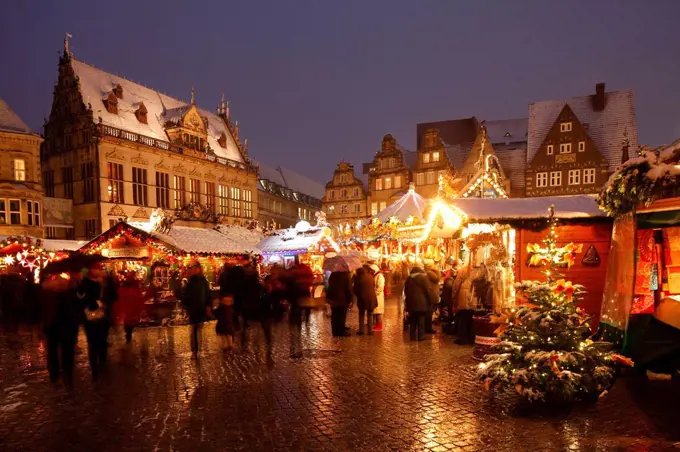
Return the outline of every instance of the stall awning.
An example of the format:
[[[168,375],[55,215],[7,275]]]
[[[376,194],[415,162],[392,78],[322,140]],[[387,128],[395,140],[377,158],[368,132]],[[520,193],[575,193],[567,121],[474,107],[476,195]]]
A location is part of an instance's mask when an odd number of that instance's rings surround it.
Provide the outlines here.
[[[468,223],[481,222],[486,223],[519,220],[541,219],[547,217],[549,206],[554,205],[556,218],[565,219],[576,219],[602,217],[606,217],[605,213],[599,209],[596,203],[596,198],[586,195],[578,195],[574,196],[565,196],[499,199],[487,198],[461,198],[452,200],[449,202],[466,213]]]

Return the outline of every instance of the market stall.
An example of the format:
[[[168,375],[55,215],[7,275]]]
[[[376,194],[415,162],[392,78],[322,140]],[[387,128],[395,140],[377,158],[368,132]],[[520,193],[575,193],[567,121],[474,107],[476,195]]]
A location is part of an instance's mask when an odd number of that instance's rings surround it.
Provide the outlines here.
[[[175,309],[176,299],[174,292],[181,280],[181,275],[185,267],[193,261],[199,261],[212,288],[215,289],[219,271],[224,264],[244,265],[259,260],[259,253],[253,242],[261,237],[261,232],[254,230],[250,231],[237,226],[212,229],[171,225],[162,228],[153,223],[130,223],[120,222],[81,247],[80,251],[86,253],[96,253],[108,258],[105,264],[106,269],[116,274],[123,271],[134,271],[150,295],[150,304],[156,305],[152,316],[158,319],[166,317]]]
[[[602,321],[600,332],[603,337],[623,345],[625,351],[633,357],[637,366],[669,374],[674,372],[680,362],[680,167],[677,163],[680,158],[680,139],[673,145],[655,150],[643,150],[640,156],[629,160],[613,175],[598,200],[600,207],[615,219],[605,293],[602,302]]]
[[[323,261],[326,254],[330,252],[340,253],[340,247],[332,237],[330,228],[326,226],[311,226],[307,221],[300,221],[295,227],[281,230],[274,231],[256,244],[257,249],[261,251],[263,258],[263,264],[268,265],[279,264],[288,269],[298,263],[308,264],[315,274],[323,275]]]

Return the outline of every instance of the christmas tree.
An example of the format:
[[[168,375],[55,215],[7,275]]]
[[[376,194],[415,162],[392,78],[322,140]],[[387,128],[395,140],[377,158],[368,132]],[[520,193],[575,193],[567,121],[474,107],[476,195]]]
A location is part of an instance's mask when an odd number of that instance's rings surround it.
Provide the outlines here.
[[[582,400],[595,401],[607,393],[614,383],[618,366],[623,365],[632,366],[632,361],[611,351],[611,344],[590,341],[589,316],[575,304],[585,295],[585,288],[562,279],[561,269],[572,265],[581,247],[571,243],[561,247],[557,245],[556,222],[552,206],[549,213],[549,232],[542,244],[528,244],[527,249],[531,255],[529,265],[544,266],[545,282],[525,281],[517,285],[517,305],[509,314],[496,320],[502,323],[496,331],[502,341],[494,349],[494,354],[487,356],[486,362],[480,364],[478,375],[486,391],[512,389],[527,400],[554,403],[569,403]]]

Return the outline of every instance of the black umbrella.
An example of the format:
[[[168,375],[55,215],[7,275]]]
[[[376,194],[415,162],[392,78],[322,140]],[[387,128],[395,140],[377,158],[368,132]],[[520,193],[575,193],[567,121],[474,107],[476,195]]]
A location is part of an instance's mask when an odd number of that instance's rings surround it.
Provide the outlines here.
[[[76,272],[105,260],[106,258],[98,254],[85,254],[77,252],[64,259],[47,264],[42,271],[43,274],[54,274]]]

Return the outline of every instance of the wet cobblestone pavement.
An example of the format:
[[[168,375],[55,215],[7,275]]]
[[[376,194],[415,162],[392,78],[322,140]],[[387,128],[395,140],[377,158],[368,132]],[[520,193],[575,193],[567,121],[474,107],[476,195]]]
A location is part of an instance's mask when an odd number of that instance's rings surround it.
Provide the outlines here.
[[[303,347],[307,350],[303,359],[290,359],[288,327],[284,324],[275,326],[274,364],[266,363],[262,332],[252,327],[250,350],[226,356],[218,349],[213,322],[206,325],[200,360],[191,360],[188,327],[142,329],[136,332],[132,344],[126,347],[121,330],[113,338],[108,375],[94,385],[89,379],[84,338],[80,336],[76,381],[72,390],[49,384],[44,363],[45,346],[37,332],[0,333],[0,451],[188,451],[201,450],[298,451],[327,450],[348,451],[381,450],[552,451],[670,450],[680,438],[677,422],[679,396],[676,384],[628,378],[619,381],[613,391],[597,405],[579,406],[567,412],[538,413],[516,403],[514,397],[492,398],[480,390],[474,379],[475,363],[471,358],[471,348],[454,345],[450,337],[439,334],[421,343],[410,343],[402,330],[401,314],[393,303],[385,313],[385,330],[370,337],[330,338],[330,320],[320,312],[313,315],[310,326],[303,329]],[[356,326],[356,312],[352,312],[348,324]]]

